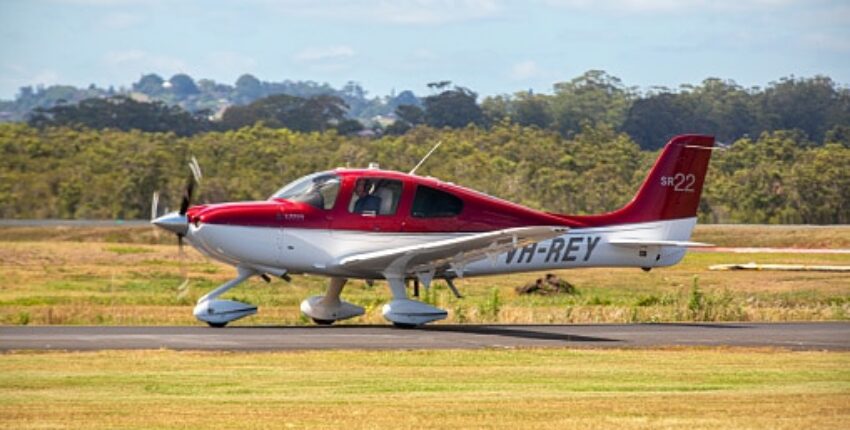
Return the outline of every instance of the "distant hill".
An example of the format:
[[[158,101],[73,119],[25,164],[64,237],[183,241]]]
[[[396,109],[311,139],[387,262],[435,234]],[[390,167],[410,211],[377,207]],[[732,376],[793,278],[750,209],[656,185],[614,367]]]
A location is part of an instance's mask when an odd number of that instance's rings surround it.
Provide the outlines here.
[[[379,116],[391,116],[398,105],[404,104],[421,105],[421,100],[410,90],[385,96],[370,96],[358,83],[350,82],[340,89],[335,88],[328,84],[311,81],[296,81],[286,80],[278,82],[262,81],[250,74],[241,75],[233,85],[219,83],[209,79],[195,79],[185,74],[176,74],[167,80],[156,74],[145,74],[128,88],[102,88],[92,85],[87,88],[79,88],[67,85],[54,85],[46,87],[22,87],[15,100],[0,101],[0,122],[25,121],[32,110],[38,108],[48,109],[61,104],[75,104],[86,99],[124,95],[142,101],[161,101],[169,105],[175,105],[193,113],[207,111],[211,115],[220,115],[226,107],[233,105],[245,105],[265,97],[282,94],[303,97],[330,95],[341,97],[349,107],[347,115],[365,124],[371,124]]]

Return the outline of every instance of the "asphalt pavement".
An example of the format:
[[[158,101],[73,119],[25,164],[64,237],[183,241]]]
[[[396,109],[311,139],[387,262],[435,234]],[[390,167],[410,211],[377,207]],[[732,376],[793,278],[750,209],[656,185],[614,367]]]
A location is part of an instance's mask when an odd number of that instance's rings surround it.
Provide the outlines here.
[[[850,350],[850,323],[834,322],[805,323],[696,323],[553,325],[432,325],[414,329],[405,329],[372,325],[364,326],[344,325],[327,327],[309,326],[239,326],[215,329],[204,326],[163,327],[159,326],[0,326],[0,351],[19,350],[80,350],[147,349],[254,351],[337,349],[454,349],[541,347],[599,348],[650,348],[703,346],[758,347],[781,348],[796,350]]]

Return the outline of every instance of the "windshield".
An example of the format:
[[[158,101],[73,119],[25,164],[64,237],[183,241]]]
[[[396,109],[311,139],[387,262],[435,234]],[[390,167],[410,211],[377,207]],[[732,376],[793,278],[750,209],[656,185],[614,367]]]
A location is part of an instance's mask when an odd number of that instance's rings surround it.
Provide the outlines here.
[[[288,184],[272,195],[271,198],[276,199],[285,199],[298,202],[304,202],[318,208],[327,210],[333,208],[340,186],[340,180],[337,175],[329,172],[319,172],[298,179]]]

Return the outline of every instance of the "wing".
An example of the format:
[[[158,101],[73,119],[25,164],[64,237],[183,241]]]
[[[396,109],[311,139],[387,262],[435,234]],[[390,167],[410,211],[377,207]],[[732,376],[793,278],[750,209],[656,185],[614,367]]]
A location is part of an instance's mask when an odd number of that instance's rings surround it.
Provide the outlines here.
[[[663,246],[676,247],[710,247],[715,245],[705,243],[688,241],[658,240],[632,239],[612,239],[607,242],[613,245],[627,247]]]
[[[399,276],[419,272],[432,272],[449,267],[453,268],[457,276],[461,276],[465,265],[488,257],[493,258],[512,249],[559,236],[565,233],[568,229],[560,226],[534,226],[507,229],[467,235],[450,239],[347,256],[339,260],[338,265],[349,269],[361,271],[374,271],[388,275]]]

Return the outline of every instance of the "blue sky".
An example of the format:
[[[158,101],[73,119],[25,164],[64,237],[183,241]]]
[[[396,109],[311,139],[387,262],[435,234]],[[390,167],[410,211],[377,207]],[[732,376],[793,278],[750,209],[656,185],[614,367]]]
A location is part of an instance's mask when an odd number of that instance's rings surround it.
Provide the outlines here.
[[[0,0],[0,99],[12,99],[21,85],[57,84],[128,86],[144,73],[155,72],[167,78],[178,72],[231,84],[242,73],[251,73],[263,80],[313,80],[339,86],[353,79],[375,96],[406,89],[427,95],[426,82],[449,80],[485,95],[508,93],[526,89],[549,93],[554,82],[566,81],[590,69],[602,69],[630,84],[641,88],[696,83],[709,76],[731,79],[745,86],[764,85],[783,76],[826,74],[843,85],[850,84],[850,0],[549,0],[506,1],[494,0],[398,0],[392,1],[222,0]]]

